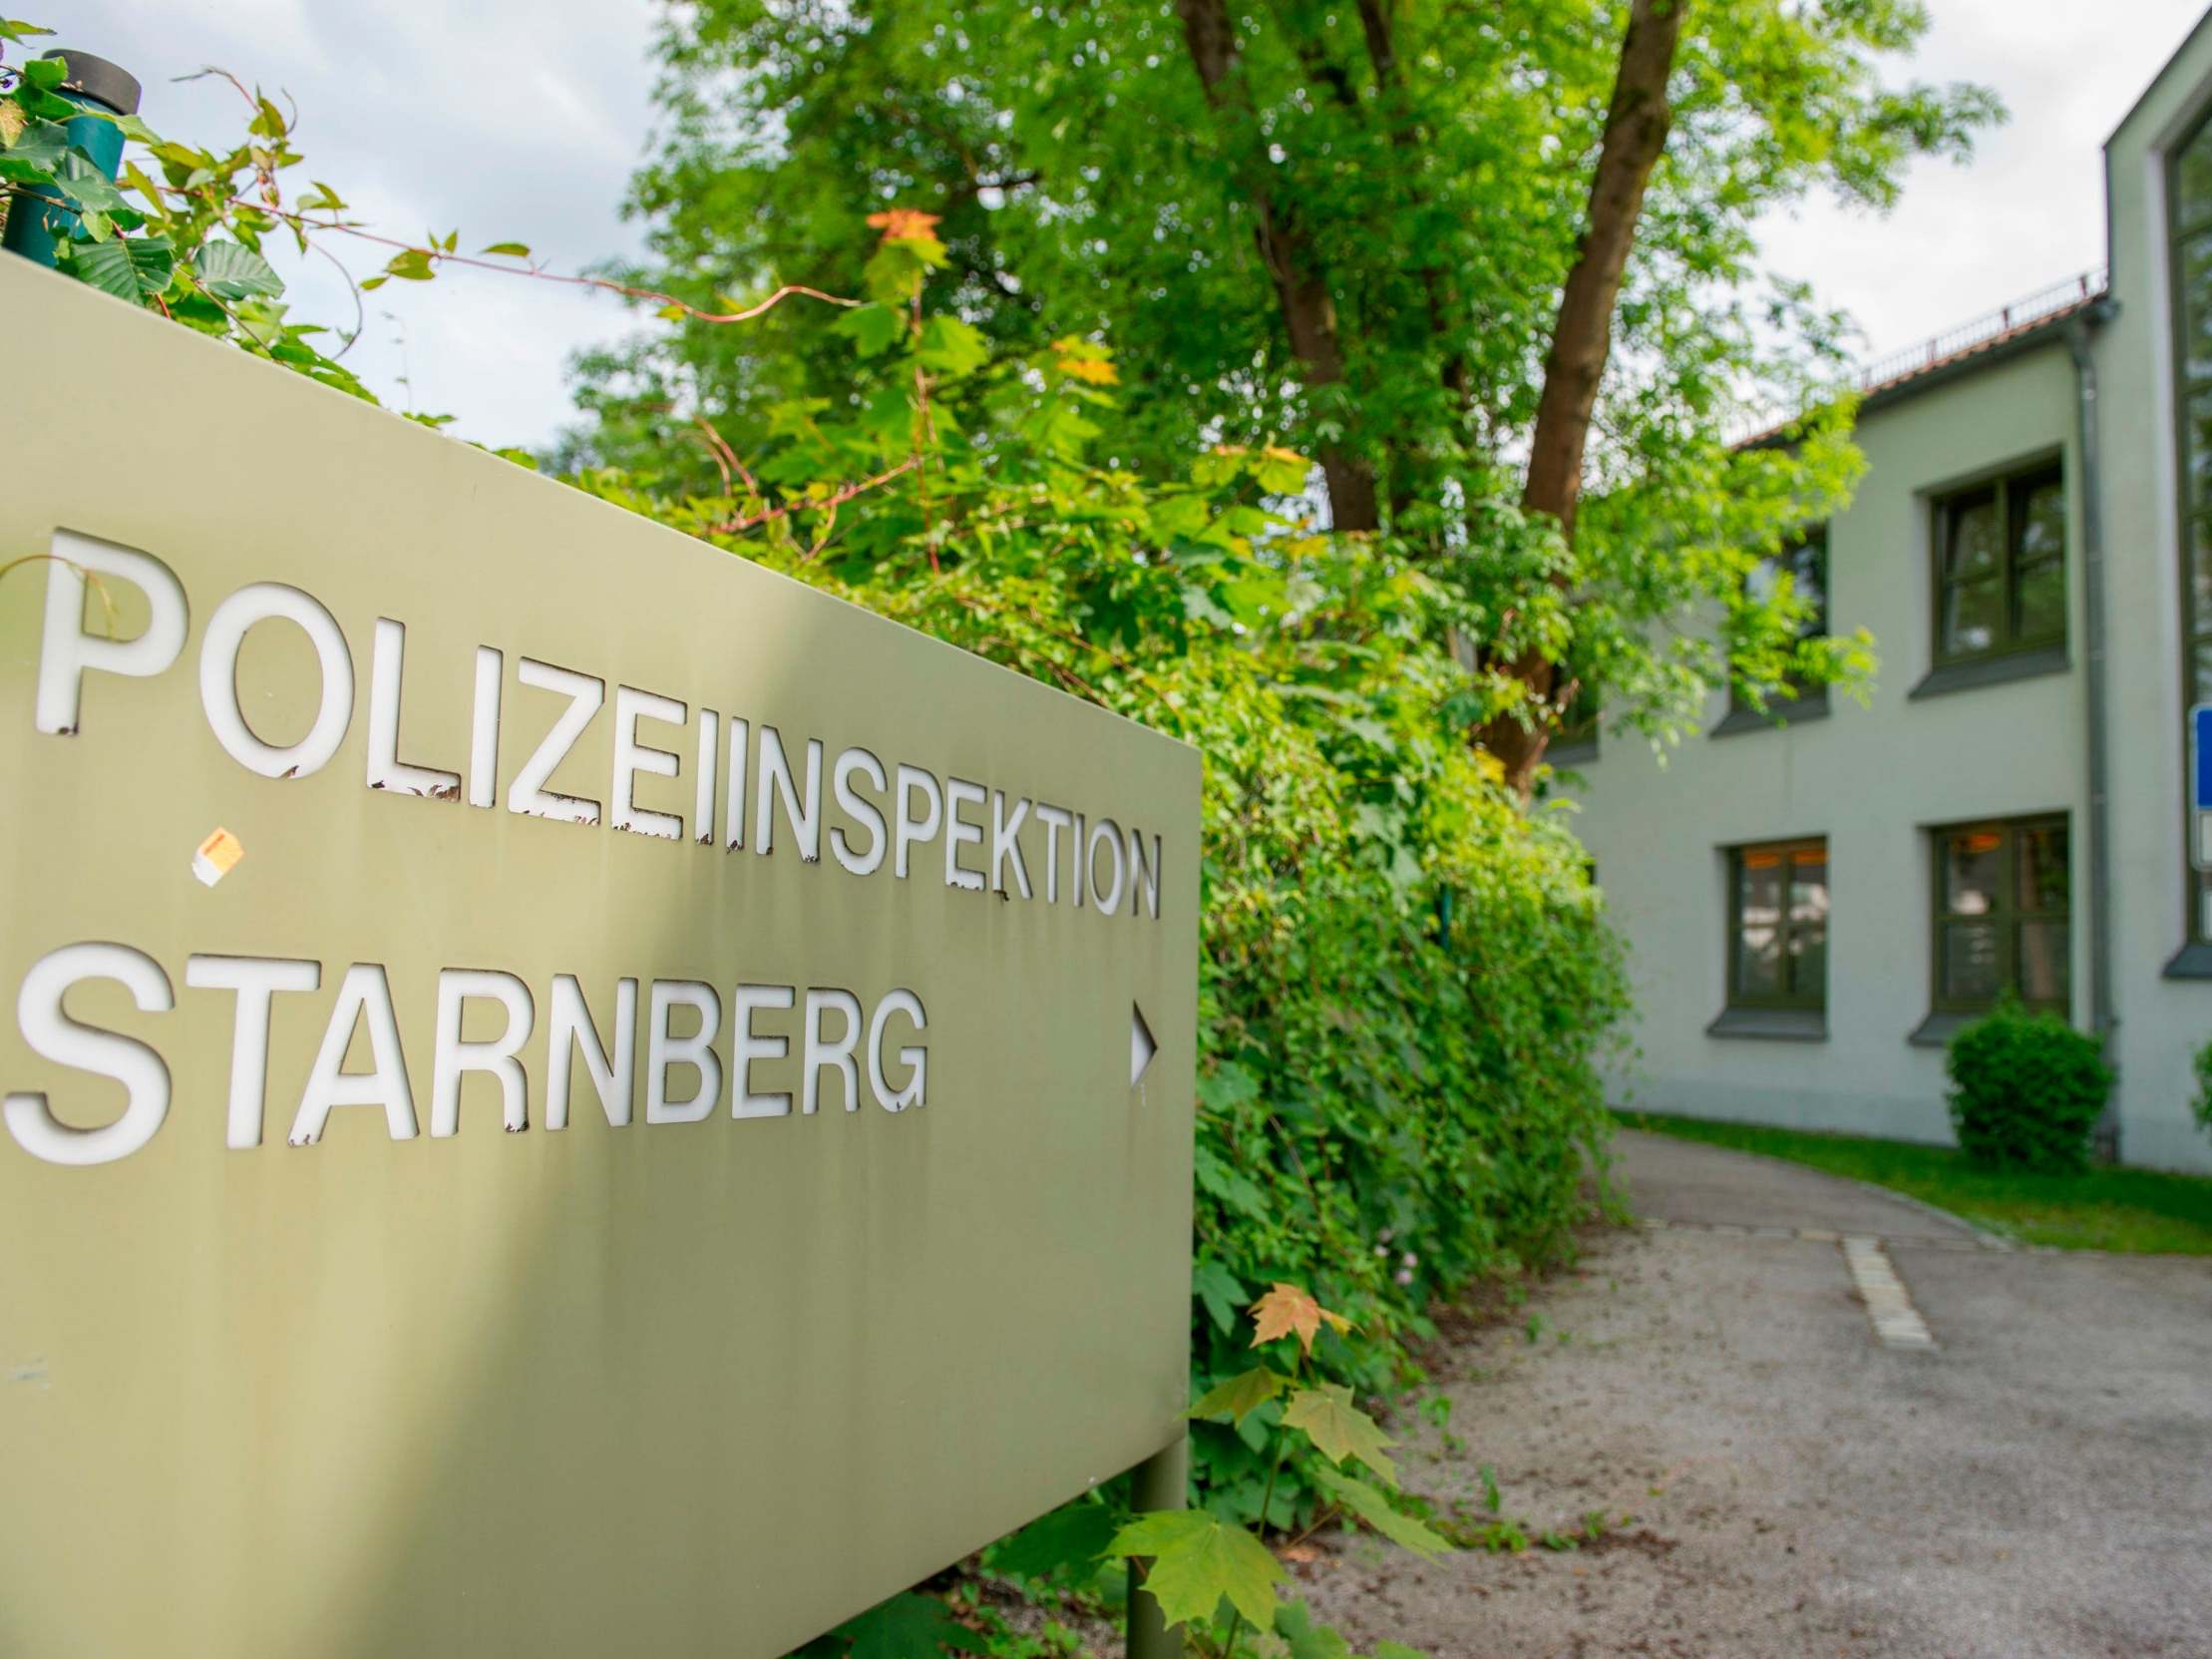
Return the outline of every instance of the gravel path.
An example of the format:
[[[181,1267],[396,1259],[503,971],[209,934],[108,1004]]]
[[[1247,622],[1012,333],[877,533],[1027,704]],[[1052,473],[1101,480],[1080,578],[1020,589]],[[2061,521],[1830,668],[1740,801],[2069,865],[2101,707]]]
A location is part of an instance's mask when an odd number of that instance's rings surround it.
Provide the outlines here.
[[[1473,1332],[1451,1352],[1449,1432],[1404,1430],[1406,1484],[1487,1522],[1481,1467],[1494,1465],[1504,1516],[1565,1533],[1599,1510],[1609,1519],[1597,1541],[1570,1551],[1469,1551],[1425,1565],[1363,1537],[1319,1539],[1293,1568],[1310,1600],[1360,1644],[1391,1636],[1439,1658],[1629,1655],[2020,1659],[2212,1655],[2212,1265],[2200,1260],[2017,1254],[1984,1249],[1962,1226],[1874,1190],[1787,1165],[1659,1137],[1623,1134],[1620,1171],[1650,1229],[1609,1235],[1506,1324]],[[1842,1238],[1878,1240],[1935,1346],[1884,1347],[1847,1265]]]

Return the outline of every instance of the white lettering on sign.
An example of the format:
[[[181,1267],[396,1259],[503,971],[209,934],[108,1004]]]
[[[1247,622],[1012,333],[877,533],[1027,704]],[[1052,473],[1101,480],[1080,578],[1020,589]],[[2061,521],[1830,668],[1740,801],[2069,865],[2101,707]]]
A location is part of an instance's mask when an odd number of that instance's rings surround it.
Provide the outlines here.
[[[641,741],[636,727],[641,717],[681,727],[688,712],[683,702],[623,685],[616,689],[613,773],[610,788],[612,821],[614,828],[673,840],[682,838],[683,824],[681,816],[637,807],[634,803],[634,782],[639,773],[670,778],[679,776],[680,760],[676,753],[652,747]]]
[[[184,983],[191,989],[229,990],[236,994],[226,1143],[232,1149],[247,1149],[261,1144],[265,1116],[267,1048],[272,1001],[278,991],[313,992],[321,986],[320,964],[311,961],[194,955],[187,960]]]
[[[713,847],[718,804],[725,851],[751,850],[819,864],[826,820],[832,860],[849,875],[872,876],[888,861],[898,879],[911,878],[919,851],[936,843],[947,888],[1035,899],[1032,869],[1041,864],[1043,903],[1116,914],[1161,918],[1162,836],[1098,817],[903,760],[891,766],[865,746],[843,746],[826,769],[839,821],[824,809],[825,739],[789,737],[775,725],[751,720],[615,681],[606,813],[598,799],[555,790],[551,782],[607,704],[610,679],[489,643],[475,646],[467,773],[401,755],[407,635],[403,619],[371,617],[364,781],[377,792],[493,808],[501,799],[501,760],[521,757],[504,792],[509,812],[563,824],[601,826],[672,842],[685,839],[682,813],[638,801],[641,780],[677,780],[691,755],[692,844]],[[293,780],[322,771],[349,736],[355,700],[355,655],[340,622],[311,594],[279,583],[253,583],[225,597],[208,618],[199,648],[198,681],[203,712],[220,748],[262,777]],[[87,674],[156,677],[176,666],[184,648],[190,612],[184,588],[167,564],[150,554],[59,529],[54,534],[33,719],[38,731],[65,736],[81,730]],[[320,672],[319,699],[307,734],[285,747],[253,731],[238,702],[237,655],[253,626],[278,621],[299,627],[314,650]],[[106,612],[113,584],[127,584],[143,597],[150,621],[135,639],[114,638]],[[511,653],[516,684],[566,700],[553,713],[541,698],[510,698],[506,678]],[[641,723],[696,730],[688,744],[641,730]],[[98,623],[87,615],[89,581],[98,578],[104,602]],[[1036,856],[1031,819],[1043,829],[1041,859]]]
[[[200,653],[199,684],[203,710],[219,743],[231,757],[252,771],[271,778],[301,778],[317,772],[333,758],[348,732],[354,705],[354,679],[351,655],[337,622],[310,594],[280,584],[262,583],[242,588],[222,602],[207,622]],[[269,745],[251,730],[239,705],[235,677],[237,657],[247,632],[257,623],[277,620],[291,621],[306,633],[320,665],[320,702],[310,731],[293,746]]]
[[[467,755],[407,753],[408,626],[402,618],[368,614],[353,634],[309,592],[263,581],[224,595],[205,618],[195,659],[197,700],[216,747],[252,775],[285,782],[322,774],[353,734],[359,641],[366,644],[367,690],[359,779],[373,791],[705,847],[752,854],[819,866],[824,841],[845,877],[941,878],[944,889],[1157,920],[1162,916],[1162,835],[964,776],[662,694],[529,654],[526,641],[479,642],[472,649]],[[695,979],[621,977],[589,998],[576,975],[556,973],[540,989],[497,968],[444,968],[422,995],[435,1034],[427,1071],[410,1067],[385,967],[206,952],[184,963],[186,989],[227,995],[231,1035],[224,1145],[240,1152],[264,1145],[269,1111],[289,1109],[289,1144],[317,1144],[339,1106],[377,1107],[392,1140],[419,1136],[415,1078],[428,1078],[430,1137],[457,1136],[466,1100],[497,1095],[507,1132],[531,1127],[531,1046],[544,1009],[543,1123],[565,1130],[579,1067],[609,1128],[628,1127],[640,1092],[647,1125],[704,1121],[725,1101],[732,1118],[813,1116],[832,1100],[857,1113],[865,1094],[893,1113],[924,1103],[927,1018],[918,992],[895,987],[870,1008],[852,989],[742,983],[725,989]],[[44,1092],[8,1092],[0,1113],[17,1144],[50,1163],[99,1164],[135,1153],[163,1126],[172,1099],[168,1062],[142,1039],[81,1023],[63,1010],[71,987],[101,980],[123,987],[142,1014],[175,1017],[175,992],[164,968],[128,945],[86,941],[41,956],[19,985],[15,1016],[30,1050],[57,1065],[123,1086],[125,1105],[102,1127],[84,1128],[52,1112]],[[54,532],[32,717],[38,732],[74,736],[101,705],[100,676],[158,680],[184,663],[193,611],[183,582],[161,558],[64,529]],[[263,623],[297,628],[315,654],[314,704],[304,734],[285,744],[248,722],[236,677],[247,635]],[[302,1077],[271,1078],[268,1053],[275,1022],[303,1018],[299,997],[325,997],[314,1061]],[[612,720],[605,804],[553,784],[601,713]],[[133,638],[117,636],[118,588],[133,590],[147,619]]]
[[[756,1073],[769,1065],[798,1087],[801,1114],[813,1115],[832,1097],[849,1113],[862,1109],[864,1058],[868,1091],[884,1110],[898,1113],[925,1103],[927,1024],[921,999],[911,989],[893,989],[871,1011],[848,989],[741,984],[730,989],[732,1063],[721,1056],[722,994],[703,981],[655,980],[647,998],[645,1057],[647,1124],[699,1122],[723,1105],[734,1119],[790,1116],[794,1094]],[[173,1085],[168,1064],[149,1042],[72,1019],[64,1004],[77,987],[103,981],[121,985],[141,1013],[177,1016],[171,980],[158,962],[128,946],[87,941],[39,958],[26,975],[17,998],[17,1022],[31,1050],[61,1066],[124,1085],[125,1108],[105,1126],[78,1128],[55,1115],[44,1092],[10,1092],[0,1104],[0,1119],[19,1146],[44,1161],[77,1166],[112,1162],[144,1148],[169,1115]],[[413,1140],[419,1133],[409,1063],[386,971],[378,964],[347,964],[321,1022],[320,1047],[295,1093],[288,1144],[307,1148],[324,1139],[335,1107],[379,1106],[390,1140]],[[465,1077],[480,1073],[497,1093],[508,1133],[529,1129],[530,1061],[539,1002],[522,978],[503,971],[445,968],[430,987],[435,1035],[431,1062],[430,1137],[449,1138],[461,1132]],[[224,1144],[235,1151],[261,1145],[270,1084],[269,1045],[278,996],[309,996],[324,984],[324,965],[313,961],[193,954],[184,965],[187,989],[229,994],[230,1069]],[[569,1126],[572,1068],[580,1062],[610,1128],[628,1127],[638,1047],[639,981],[617,980],[604,1036],[576,977],[557,973],[551,981],[543,1096],[550,1130]],[[464,1037],[472,1004],[495,1017],[496,1036]],[[345,1068],[358,1037],[365,1037],[367,1070]]]
[[[405,763],[398,758],[406,629],[402,623],[387,617],[376,621],[372,660],[367,775],[369,788],[394,789],[439,799],[458,800],[461,780],[457,773]],[[324,667],[326,682],[330,671],[327,658]]]
[[[44,957],[27,973],[16,1002],[19,1027],[32,1049],[51,1061],[121,1082],[126,1090],[126,1108],[111,1124],[89,1130],[68,1125],[53,1115],[44,1092],[10,1092],[0,1103],[0,1116],[15,1139],[36,1156],[56,1164],[87,1165],[114,1161],[142,1148],[166,1120],[172,1080],[166,1063],[154,1049],[134,1039],[80,1024],[65,1014],[64,998],[71,987],[85,980],[104,979],[122,983],[141,1011],[170,1011],[175,1005],[171,983],[158,964],[140,952],[117,944],[87,943],[69,946]]]
[[[548,1062],[547,1121],[549,1129],[557,1130],[567,1127],[571,1052],[582,1061],[610,1128],[630,1123],[638,982],[628,977],[617,981],[613,1028],[616,1040],[611,1058],[602,1042],[576,977],[563,974],[553,977]]]

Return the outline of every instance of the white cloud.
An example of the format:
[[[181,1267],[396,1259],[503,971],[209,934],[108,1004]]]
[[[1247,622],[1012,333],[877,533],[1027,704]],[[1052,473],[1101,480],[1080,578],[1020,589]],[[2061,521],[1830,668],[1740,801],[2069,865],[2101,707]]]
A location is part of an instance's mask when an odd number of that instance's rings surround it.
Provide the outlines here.
[[[1760,227],[1762,248],[1775,269],[1812,280],[1822,298],[1855,314],[1876,353],[1904,347],[2104,261],[2102,143],[2202,14],[2202,0],[1932,0],[1934,27],[1903,76],[1931,82],[1973,81],[1996,87],[2011,111],[2011,121],[1985,138],[1967,167],[1925,161],[1912,167],[1899,207],[1882,217],[1815,200],[1791,213],[1770,215]]]

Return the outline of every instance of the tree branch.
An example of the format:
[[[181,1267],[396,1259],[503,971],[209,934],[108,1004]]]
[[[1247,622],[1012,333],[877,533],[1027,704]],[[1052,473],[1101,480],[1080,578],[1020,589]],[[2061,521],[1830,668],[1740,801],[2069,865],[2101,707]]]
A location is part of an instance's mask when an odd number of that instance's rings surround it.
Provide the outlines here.
[[[1333,296],[1319,269],[1308,236],[1276,202],[1246,134],[1240,138],[1239,181],[1255,208],[1258,250],[1273,282],[1292,352],[1303,365],[1307,387],[1334,385],[1344,380],[1344,363]],[[1189,51],[1210,107],[1252,129],[1255,125],[1248,90],[1242,85],[1234,23],[1225,0],[1176,0]],[[1332,444],[1319,448],[1334,529],[1366,532],[1379,528],[1379,511],[1372,465]]]
[[[1613,319],[1649,182],[1663,151],[1672,119],[1665,90],[1678,42],[1684,0],[1633,0],[1589,201],[1586,226],[1564,287],[1547,357],[1523,497],[1524,509],[1556,519],[1566,540],[1573,540],[1587,443],[1610,348]],[[1549,739],[1559,703],[1557,665],[1533,648],[1512,662],[1511,673],[1529,687],[1530,704],[1493,720],[1481,740],[1503,762],[1508,780],[1526,797]]]

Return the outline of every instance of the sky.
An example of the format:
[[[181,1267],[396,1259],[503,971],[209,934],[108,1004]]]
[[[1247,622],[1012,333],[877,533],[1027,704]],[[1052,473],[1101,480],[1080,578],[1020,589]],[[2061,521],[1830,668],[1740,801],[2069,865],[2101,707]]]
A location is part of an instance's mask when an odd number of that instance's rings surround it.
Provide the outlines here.
[[[172,82],[212,63],[297,102],[306,172],[337,187],[360,218],[408,237],[459,229],[468,245],[520,239],[553,268],[569,271],[639,247],[641,228],[619,216],[626,179],[651,144],[652,35],[662,0],[55,0],[18,7],[61,32],[51,44],[75,45],[128,67],[148,86],[143,113],[158,131],[207,142],[228,141],[242,125],[236,94],[220,81]],[[2013,119],[1981,142],[1972,164],[1916,163],[1895,211],[1881,217],[1816,200],[1761,223],[1762,245],[1775,271],[1812,280],[1820,297],[1856,316],[1871,355],[1902,348],[2102,261],[2101,143],[2203,11],[2202,0],[1927,0],[1934,26],[1902,78],[1982,81],[1999,91]],[[464,271],[424,284],[394,282],[367,296],[367,329],[347,360],[394,407],[455,416],[453,431],[487,443],[544,445],[567,420],[567,358],[635,326],[614,298],[547,283]],[[353,303],[336,273],[312,260],[292,276],[296,317],[350,323]],[[332,245],[363,275],[382,261],[370,248]]]

